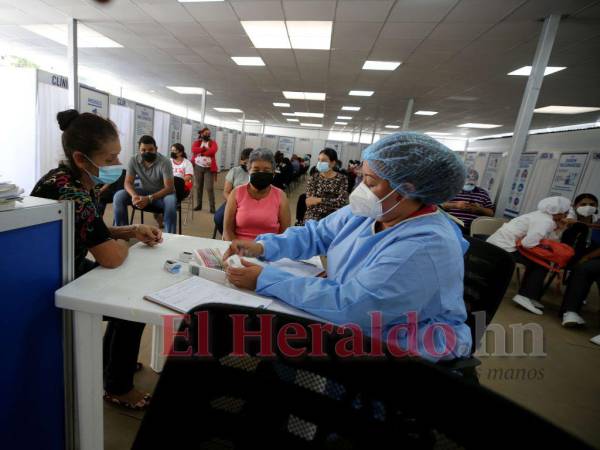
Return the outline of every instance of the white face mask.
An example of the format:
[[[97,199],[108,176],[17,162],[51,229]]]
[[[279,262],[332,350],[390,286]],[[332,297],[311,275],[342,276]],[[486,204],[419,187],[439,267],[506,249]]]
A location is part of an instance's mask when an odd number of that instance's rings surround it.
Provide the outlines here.
[[[380,199],[362,182],[350,195],[349,200],[352,212],[355,215],[363,217],[369,217],[375,219],[377,219],[389,212],[401,203],[401,201],[386,211],[382,212],[382,202],[386,200],[389,196],[395,192],[395,190],[393,190],[382,199]]]
[[[597,208],[591,205],[586,205],[588,206],[581,206],[576,209],[576,212],[580,215],[584,217],[588,217],[595,213]]]

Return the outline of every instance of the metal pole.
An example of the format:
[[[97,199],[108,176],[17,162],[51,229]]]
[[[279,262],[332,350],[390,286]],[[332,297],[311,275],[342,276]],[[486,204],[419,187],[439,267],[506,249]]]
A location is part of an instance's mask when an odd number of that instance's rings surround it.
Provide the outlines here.
[[[409,125],[412,114],[414,103],[414,98],[409,98],[405,112],[404,120],[403,121],[402,130],[404,131],[408,130]]]
[[[245,145],[245,113],[244,111],[242,118],[242,131],[241,129],[242,134],[242,138],[241,149],[243,149]]]
[[[205,122],[206,104],[206,100],[207,92],[205,88],[203,88],[202,93],[201,112],[201,128],[205,128]]]
[[[528,133],[537,99],[542,85],[544,74],[552,49],[561,17],[559,14],[552,14],[546,18],[540,35],[532,67],[524,93],[518,115],[516,120],[512,142],[503,181],[500,192],[497,210],[500,217],[508,205],[508,200],[515,175],[519,165],[520,159],[526,145]]]
[[[75,109],[79,109],[79,94],[78,71],[78,58],[77,35],[77,26],[78,22],[77,19],[70,18],[68,22],[68,43],[67,47],[68,69],[68,97],[69,107]]]

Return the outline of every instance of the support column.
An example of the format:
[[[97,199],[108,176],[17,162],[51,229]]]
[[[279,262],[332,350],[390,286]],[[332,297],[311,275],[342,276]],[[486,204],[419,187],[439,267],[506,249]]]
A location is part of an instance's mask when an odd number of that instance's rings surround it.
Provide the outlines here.
[[[402,130],[404,131],[408,130],[411,118],[414,105],[414,98],[409,98],[405,112],[404,120],[403,121]]]
[[[550,56],[557,32],[561,16],[557,14],[552,14],[546,18],[539,39],[530,73],[514,128],[513,138],[502,185],[498,198],[497,215],[502,216],[508,204],[508,199],[521,156],[526,146],[528,134],[533,114],[542,84],[545,70]]]
[[[67,47],[68,67],[68,103],[70,108],[79,110],[79,94],[78,71],[78,58],[77,35],[77,27],[78,23],[77,19],[71,18],[68,21],[68,43]]]
[[[206,105],[206,101],[207,91],[204,87],[203,89],[201,105],[201,128],[205,128],[205,121]]]

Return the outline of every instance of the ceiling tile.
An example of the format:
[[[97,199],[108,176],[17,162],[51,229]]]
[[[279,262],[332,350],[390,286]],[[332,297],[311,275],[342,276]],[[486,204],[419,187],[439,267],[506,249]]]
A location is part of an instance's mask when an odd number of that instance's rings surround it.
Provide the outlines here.
[[[284,12],[286,20],[297,20],[329,21],[334,19],[336,2],[332,0],[284,0],[283,3]]]
[[[445,19],[446,22],[465,22],[469,23],[473,22],[482,23],[497,23],[528,0],[503,0],[499,1],[479,0],[461,0],[459,4],[452,10]]]
[[[442,20],[453,7],[457,4],[459,0],[403,0],[396,3],[392,10],[388,20],[396,22],[438,22]]]
[[[176,23],[195,22],[194,18],[190,15],[186,9],[178,3],[172,4],[139,4],[140,8],[150,16],[159,22],[166,23]]]
[[[435,23],[409,23],[387,22],[382,29],[380,37],[382,39],[424,39],[431,33],[437,24]]]
[[[186,3],[181,5],[198,21],[202,23],[207,22],[230,21],[235,21],[239,20],[231,6],[226,2],[216,2],[210,3]]]
[[[284,18],[283,10],[279,1],[251,1],[245,0],[243,1],[233,1],[230,3],[241,20],[259,20],[263,21],[268,20],[283,20]]]
[[[346,0],[338,3],[335,19],[337,24],[341,22],[381,22],[385,20],[394,2],[391,0],[367,2],[363,0]]]

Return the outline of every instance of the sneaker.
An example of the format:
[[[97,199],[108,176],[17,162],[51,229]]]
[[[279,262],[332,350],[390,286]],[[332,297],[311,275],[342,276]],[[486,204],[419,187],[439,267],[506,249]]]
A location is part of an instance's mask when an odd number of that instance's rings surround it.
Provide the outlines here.
[[[600,346],[600,335],[598,335],[591,338],[590,341],[591,342],[595,344]]]
[[[539,315],[543,315],[543,311],[535,307],[530,299],[521,295],[517,295],[512,299],[514,303],[515,303],[532,313]]]
[[[543,310],[545,306],[540,302],[536,300],[532,299],[530,299],[530,301],[536,308],[541,309]]]
[[[568,311],[563,314],[562,326],[565,327],[574,327],[581,326],[585,325],[585,320],[577,313],[572,311]]]

